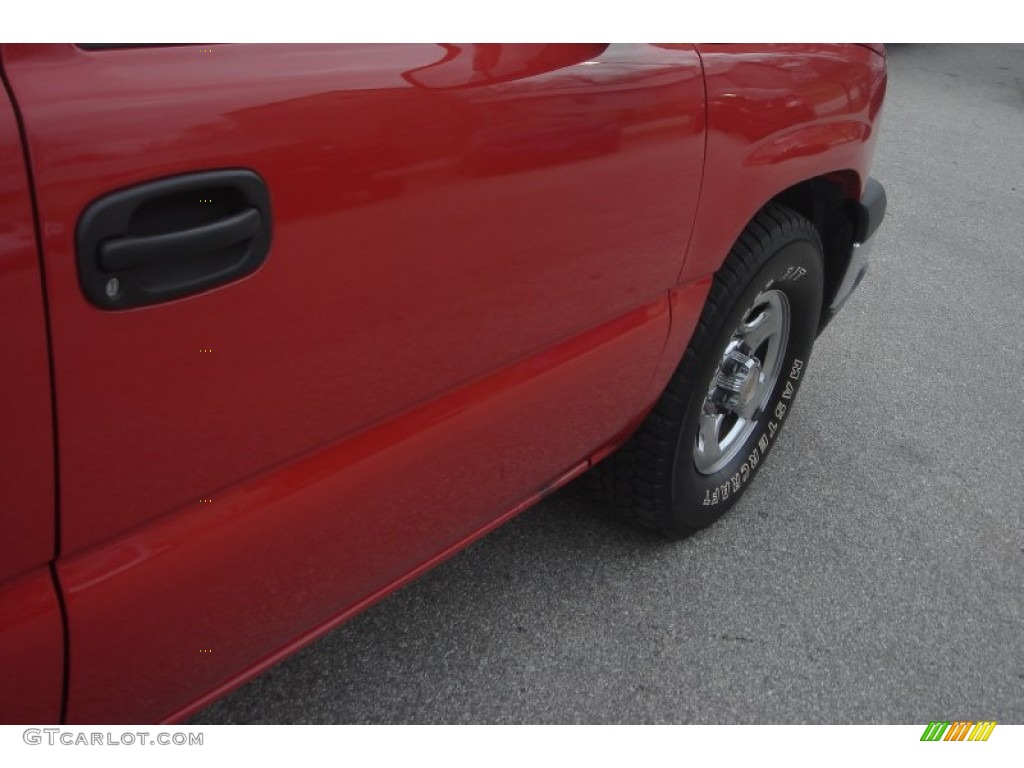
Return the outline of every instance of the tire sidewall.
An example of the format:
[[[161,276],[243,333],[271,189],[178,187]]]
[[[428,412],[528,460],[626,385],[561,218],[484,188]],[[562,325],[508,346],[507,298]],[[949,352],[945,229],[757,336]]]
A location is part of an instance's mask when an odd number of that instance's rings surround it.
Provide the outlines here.
[[[751,279],[718,328],[710,348],[706,350],[693,381],[673,464],[672,503],[675,526],[685,529],[701,528],[715,521],[733,506],[752,481],[777,440],[782,426],[788,418],[804,375],[819,324],[823,282],[822,258],[819,243],[801,235],[780,245]],[[768,289],[782,290],[789,304],[789,335],[777,381],[755,428],[737,454],[724,468],[710,475],[701,474],[695,467],[693,454],[703,403],[726,346],[759,294]]]

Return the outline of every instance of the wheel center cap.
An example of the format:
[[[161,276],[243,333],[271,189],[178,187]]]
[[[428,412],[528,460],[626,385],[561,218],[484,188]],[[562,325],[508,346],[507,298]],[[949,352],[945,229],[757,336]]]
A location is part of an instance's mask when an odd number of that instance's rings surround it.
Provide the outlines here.
[[[743,380],[738,392],[739,401],[744,408],[753,400],[758,391],[759,387],[761,371],[761,364],[754,359],[752,368],[745,371]]]
[[[736,409],[746,409],[758,393],[762,371],[761,362],[735,349],[725,354],[716,383],[717,395],[714,399],[720,403]]]

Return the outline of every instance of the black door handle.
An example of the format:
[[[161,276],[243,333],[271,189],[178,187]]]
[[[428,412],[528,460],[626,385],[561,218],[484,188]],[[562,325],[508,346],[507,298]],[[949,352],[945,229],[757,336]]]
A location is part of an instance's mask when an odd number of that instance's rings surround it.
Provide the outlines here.
[[[170,261],[180,257],[212,252],[252,238],[259,232],[262,217],[256,208],[249,208],[241,212],[215,222],[175,232],[151,236],[118,238],[105,241],[99,247],[99,267],[106,272],[119,272],[147,264]]]
[[[261,177],[252,171],[235,169],[195,173],[149,182],[108,194],[89,205],[80,218],[75,232],[79,283],[89,301],[103,309],[120,309],[147,305],[207,290],[243,277],[258,269],[268,255],[271,238],[271,214],[269,193]]]

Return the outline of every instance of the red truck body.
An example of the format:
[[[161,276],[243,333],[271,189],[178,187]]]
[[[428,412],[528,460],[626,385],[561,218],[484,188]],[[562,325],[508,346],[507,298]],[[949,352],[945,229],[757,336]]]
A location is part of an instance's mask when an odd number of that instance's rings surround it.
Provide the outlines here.
[[[7,44],[0,49],[6,93],[0,99],[0,327],[3,341],[0,578],[0,722],[133,722],[179,720],[406,582],[578,474],[622,443],[657,400],[692,335],[715,271],[744,227],[765,203],[804,183],[828,184],[850,201],[859,200],[866,182],[885,85],[884,57],[866,47],[829,45],[238,45],[106,48]],[[84,210],[111,193],[159,179],[218,169],[248,169],[266,184],[273,227],[266,260],[246,276],[190,295],[122,309],[99,306],[85,294],[75,249]]]

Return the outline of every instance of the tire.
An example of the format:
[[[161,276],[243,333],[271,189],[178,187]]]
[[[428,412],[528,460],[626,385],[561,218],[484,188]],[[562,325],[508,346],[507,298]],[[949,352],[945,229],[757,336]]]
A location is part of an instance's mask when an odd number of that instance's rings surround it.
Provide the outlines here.
[[[597,483],[623,517],[676,539],[715,522],[737,502],[749,486],[773,446],[797,394],[819,326],[823,289],[823,252],[819,233],[809,220],[787,208],[771,203],[747,226],[715,277],[694,335],[664,393],[643,424],[622,448],[594,469]]]

